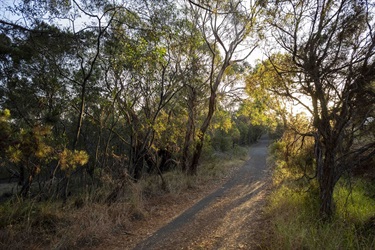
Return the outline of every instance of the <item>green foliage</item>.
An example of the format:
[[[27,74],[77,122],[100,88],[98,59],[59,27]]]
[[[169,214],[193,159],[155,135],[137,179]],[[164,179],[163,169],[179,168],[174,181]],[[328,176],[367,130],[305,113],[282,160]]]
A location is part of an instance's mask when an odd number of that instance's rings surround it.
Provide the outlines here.
[[[285,97],[304,106],[311,116],[313,120],[311,133],[315,136],[317,178],[319,183],[321,204],[320,209],[321,218],[330,218],[333,214],[332,194],[335,185],[345,172],[350,171],[372,158],[375,153],[375,138],[366,132],[367,140],[361,140],[361,132],[366,129],[362,125],[365,120],[373,116],[375,97],[372,85],[375,78],[375,65],[374,61],[375,41],[372,34],[372,28],[375,24],[374,14],[374,6],[363,4],[357,1],[302,1],[279,1],[268,7],[272,16],[271,34],[281,50],[287,54],[270,56],[264,64],[269,67],[278,80],[274,82],[273,92],[277,94],[280,98]],[[367,62],[362,64],[358,61]],[[325,25],[315,25],[319,23]]]
[[[272,144],[270,150],[272,157],[272,161],[275,166],[273,177],[274,188],[270,196],[266,212],[271,216],[272,232],[273,237],[269,247],[275,249],[372,249],[375,245],[375,230],[371,229],[375,212],[375,200],[372,194],[375,187],[371,182],[358,179],[347,183],[343,180],[334,189],[335,213],[330,222],[319,221],[319,199],[318,184],[316,179],[309,179],[315,175],[314,163],[312,159],[312,139],[302,141],[302,137],[287,131],[282,139]]]
[[[78,166],[82,166],[88,163],[89,156],[84,150],[79,150],[72,151],[66,148],[52,133],[52,126],[48,125],[35,125],[32,129],[28,128],[17,128],[14,123],[10,122],[11,115],[8,109],[2,112],[0,119],[1,135],[1,150],[0,152],[1,166],[14,173],[18,173],[18,181],[22,186],[21,193],[24,197],[29,192],[32,184],[35,177],[39,175],[43,178],[47,173],[51,174],[49,169],[52,163],[55,169],[53,175],[55,174],[57,169],[62,170],[67,176]],[[58,162],[56,167],[56,162]]]
[[[226,152],[232,149],[237,142],[238,145],[240,138],[240,132],[232,118],[230,112],[221,109],[216,111],[214,115],[211,123],[210,136],[211,137],[209,142],[213,148],[213,149],[217,151]]]
[[[267,105],[267,100],[261,99],[256,99],[248,99],[246,100],[242,103],[237,115],[239,116],[243,116],[248,117],[249,121],[250,119],[250,124],[254,126],[267,126],[272,127],[276,125],[272,113],[269,112],[269,109]]]
[[[59,220],[58,215],[54,212],[56,209],[52,203],[48,202],[39,203],[32,200],[28,201],[24,201],[16,199],[0,204],[1,217],[0,223],[0,227],[3,228],[14,226],[24,226],[28,228],[38,225],[45,226],[48,224],[52,226]],[[51,230],[51,228],[44,228],[47,230]]]
[[[353,180],[341,181],[337,186],[335,190],[334,196],[336,203],[337,208],[336,215],[338,220],[347,221],[354,224],[358,228],[362,227],[367,222],[374,218],[375,212],[375,200],[373,194],[375,190],[375,184],[368,181],[359,179]]]
[[[267,212],[271,217],[272,225],[273,237],[269,248],[278,249],[336,249],[340,248],[345,249],[373,249],[375,245],[375,230],[365,227],[366,223],[372,223],[370,219],[375,215],[375,200],[364,194],[367,191],[360,185],[353,185],[353,188],[345,187],[338,187],[335,191],[334,195],[336,202],[337,209],[333,219],[328,223],[324,223],[318,220],[319,216],[317,212],[319,207],[317,196],[310,192],[302,191],[295,187],[287,187],[287,185],[283,185],[272,192],[269,201]]]
[[[6,110],[0,111],[0,160],[3,155],[4,155],[5,151],[5,150],[9,144],[9,143],[11,136],[12,131],[11,130],[11,126],[9,122],[10,115],[10,111],[8,109],[4,109]]]
[[[234,142],[233,143],[233,139],[230,134],[226,133],[225,131],[219,130],[215,130],[214,134],[210,142],[210,143],[215,150],[217,151],[226,152],[230,150],[233,146]]]
[[[254,23],[247,23],[245,32],[233,28],[233,24],[243,28],[249,20],[248,13],[238,6],[228,3],[217,5],[223,8],[238,8],[239,13],[229,12],[230,18],[223,19],[223,24],[217,26],[218,35],[228,38],[238,35],[233,41],[228,56],[221,55],[220,44],[206,41],[200,20],[189,6],[168,1],[109,3],[108,1],[54,2],[39,5],[36,1],[28,1],[19,5],[15,3],[0,7],[2,11],[27,20],[25,25],[2,20],[5,15],[0,17],[0,73],[1,77],[0,96],[0,135],[0,165],[16,175],[29,195],[33,183],[38,182],[39,193],[54,195],[58,192],[69,193],[67,176],[81,180],[75,191],[88,185],[95,187],[106,184],[102,176],[119,177],[125,172],[135,177],[137,171],[143,173],[161,163],[160,150],[167,150],[171,154],[165,160],[177,165],[182,157],[186,163],[190,163],[198,138],[206,138],[204,149],[209,157],[216,151],[230,152],[239,145],[246,145],[256,140],[261,133],[265,115],[261,115],[263,108],[260,100],[257,104],[257,114],[243,113],[242,117],[249,116],[243,124],[237,123],[233,110],[218,108],[220,102],[231,103],[232,98],[224,95],[227,87],[223,86],[223,93],[212,95],[218,99],[208,105],[208,97],[213,89],[218,93],[222,85],[233,86],[243,80],[241,76],[248,66],[229,61],[239,40],[247,38]],[[205,117],[210,109],[211,115],[216,111],[208,134],[199,129],[209,123]],[[63,183],[67,187],[56,187],[56,183]],[[88,165],[81,171],[76,171],[82,165]],[[71,21],[61,23],[69,15]],[[231,29],[222,29],[225,25]],[[144,12],[147,8],[147,18]]]
[[[88,160],[88,155],[83,151],[75,151],[73,152],[65,148],[64,148],[60,154],[61,146],[54,145],[51,136],[51,127],[37,126],[30,130],[22,129],[17,133],[13,133],[14,141],[8,148],[6,152],[10,162],[17,164],[26,164],[30,161],[33,161],[33,165],[44,165],[54,160],[59,159],[62,169],[70,168],[68,167],[74,168],[78,165],[82,166],[86,164]]]
[[[224,110],[217,110],[214,115],[211,125],[213,129],[218,130],[220,130],[227,133],[232,127],[233,126],[230,114]]]
[[[285,122],[287,114],[286,110],[287,108],[286,104],[287,100],[280,92],[280,88],[292,83],[292,81],[288,82],[291,78],[286,79],[282,78],[277,71],[277,67],[286,67],[292,70],[289,57],[282,54],[275,54],[267,60],[257,64],[254,69],[250,70],[246,77],[246,92],[249,98],[243,102],[240,110],[240,114],[250,116],[254,125],[261,125],[269,127],[271,130],[275,130],[278,125],[282,123],[286,126]]]
[[[200,186],[212,181],[217,181],[222,178],[233,169],[241,166],[248,158],[248,148],[238,146],[224,153],[211,151],[209,156],[205,155],[202,160],[201,166],[198,170],[198,175],[191,176],[178,170],[174,170],[166,173],[163,176],[167,185],[165,190],[161,190],[162,182],[159,176],[148,176],[141,180],[142,189],[145,195],[158,195],[165,192],[175,195],[179,195],[188,189],[197,188]],[[209,153],[206,150],[205,153]]]

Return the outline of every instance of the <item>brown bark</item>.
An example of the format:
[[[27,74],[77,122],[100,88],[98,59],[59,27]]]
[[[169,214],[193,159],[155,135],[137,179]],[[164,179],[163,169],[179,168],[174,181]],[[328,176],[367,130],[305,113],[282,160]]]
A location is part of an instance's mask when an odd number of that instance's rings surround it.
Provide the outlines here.
[[[334,209],[333,193],[335,185],[345,171],[354,169],[358,163],[352,159],[362,161],[366,158],[358,156],[366,151],[369,156],[375,151],[368,149],[373,143],[359,142],[363,145],[353,145],[354,138],[362,139],[361,125],[370,115],[373,109],[373,99],[369,99],[359,105],[357,100],[364,100],[363,95],[366,88],[370,87],[375,78],[375,70],[374,55],[375,44],[373,27],[375,22],[370,14],[372,10],[354,1],[339,1],[335,2],[337,8],[332,8],[333,1],[306,1],[302,6],[301,1],[281,2],[275,4],[274,12],[275,16],[272,22],[276,32],[272,32],[276,42],[292,57],[293,65],[277,70],[280,75],[288,75],[292,78],[284,78],[286,83],[281,93],[306,107],[314,118],[313,125],[313,132],[315,139],[315,153],[317,177],[320,194],[320,214],[323,219],[328,219],[333,215]],[[296,97],[295,93],[307,95],[311,98],[312,109],[302,98]],[[287,9],[294,10],[291,12],[283,12]],[[356,27],[362,27],[359,33]],[[365,111],[359,115],[359,110]],[[307,10],[312,11],[307,14]],[[290,17],[294,21],[289,21]]]
[[[181,162],[182,166],[181,167],[183,172],[186,173],[188,169],[189,151],[190,147],[192,143],[194,133],[194,129],[195,111],[194,113],[196,98],[196,93],[193,87],[189,86],[188,85],[189,89],[188,106],[188,120],[186,130],[183,147],[182,152]]]
[[[37,167],[35,166],[33,166],[30,172],[29,171],[28,177],[24,182],[21,189],[20,194],[22,197],[26,197],[29,193],[34,177],[35,176],[37,171]],[[30,162],[28,162],[27,165],[30,165]]]
[[[201,27],[204,39],[212,55],[211,62],[211,66],[209,79],[210,89],[210,94],[208,106],[208,112],[204,121],[199,130],[198,141],[195,146],[190,166],[188,172],[191,176],[197,173],[197,167],[204,143],[205,134],[210,124],[212,118],[215,111],[217,91],[224,75],[225,70],[233,63],[240,62],[246,59],[253,51],[256,47],[256,44],[244,58],[231,61],[236,50],[244,41],[249,34],[249,28],[255,28],[256,23],[255,21],[260,9],[257,3],[251,3],[250,8],[245,11],[239,7],[239,4],[231,1],[222,5],[217,2],[215,10],[209,8],[205,8],[194,2],[190,1],[191,8],[202,10],[203,17]],[[224,52],[223,58],[218,65],[219,54],[219,46]],[[223,7],[224,12],[218,11],[219,7]]]
[[[331,218],[334,212],[334,208],[333,193],[336,182],[336,176],[334,156],[332,154],[328,149],[326,152],[324,161],[322,165],[318,165],[319,170],[317,171],[321,173],[318,177],[319,187],[320,208],[319,212],[320,216],[323,220],[327,220]]]
[[[188,174],[191,175],[196,175],[197,173],[197,169],[198,165],[202,150],[203,146],[204,138],[199,138],[199,139],[195,148],[194,155],[193,153],[192,161],[188,170]],[[201,136],[204,137],[204,135]]]
[[[196,175],[197,173],[197,168],[202,151],[203,147],[205,134],[210,124],[210,123],[215,111],[216,99],[217,94],[216,96],[217,89],[219,85],[224,74],[225,69],[229,66],[229,60],[227,60],[228,56],[227,55],[225,60],[226,60],[220,70],[217,76],[216,76],[214,84],[211,87],[211,92],[209,100],[209,109],[206,117],[200,129],[198,137],[198,141],[195,147],[192,159],[192,162],[189,168],[188,173],[190,175]]]

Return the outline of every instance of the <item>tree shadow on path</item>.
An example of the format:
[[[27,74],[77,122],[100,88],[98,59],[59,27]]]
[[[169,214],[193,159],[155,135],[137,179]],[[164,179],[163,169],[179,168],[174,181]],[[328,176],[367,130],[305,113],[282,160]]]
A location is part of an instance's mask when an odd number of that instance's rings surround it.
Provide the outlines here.
[[[259,209],[254,206],[256,203],[260,194],[265,191],[266,177],[269,176],[266,164],[267,150],[270,140],[266,137],[262,137],[259,142],[252,146],[249,153],[250,159],[239,169],[235,172],[233,177],[224,184],[223,186],[201,200],[172,221],[157,231],[147,239],[136,246],[134,250],[148,249],[188,249],[192,246],[203,247],[206,249],[225,249],[229,247],[230,237],[232,242],[245,230],[254,215]]]

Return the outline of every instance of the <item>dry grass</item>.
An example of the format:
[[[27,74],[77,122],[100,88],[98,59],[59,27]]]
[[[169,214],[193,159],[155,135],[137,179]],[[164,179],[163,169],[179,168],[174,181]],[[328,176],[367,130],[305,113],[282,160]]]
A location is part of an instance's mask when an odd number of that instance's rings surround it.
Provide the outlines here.
[[[38,249],[42,248],[49,249],[92,249],[99,246],[105,240],[120,234],[132,234],[134,228],[145,226],[145,220],[149,225],[149,221],[156,213],[160,215],[160,211],[164,205],[168,207],[166,211],[176,204],[159,204],[159,197],[163,197],[177,204],[175,209],[181,209],[185,204],[179,204],[191,199],[184,194],[191,191],[198,193],[206,186],[217,185],[218,180],[223,180],[233,169],[242,165],[247,156],[247,151],[243,149],[243,154],[239,154],[235,157],[225,154],[214,158],[200,165],[198,176],[187,176],[178,171],[169,172],[164,174],[164,178],[167,184],[167,189],[161,189],[161,181],[159,176],[150,176],[137,183],[125,179],[124,185],[106,176],[105,185],[99,189],[83,191],[79,196],[71,197],[64,206],[59,202],[14,199],[0,204],[0,249]],[[115,198],[109,202],[108,198],[117,187]],[[158,219],[163,220],[169,214],[165,214]],[[158,221],[155,225],[163,222]]]
[[[88,248],[94,247],[101,243],[104,238],[111,234],[116,233],[117,230],[126,230],[129,221],[131,210],[125,203],[116,203],[108,207],[102,204],[90,204],[82,208],[71,213],[66,212],[65,216],[70,222],[68,226],[62,227],[60,229],[55,236],[51,244],[52,249],[65,249]]]

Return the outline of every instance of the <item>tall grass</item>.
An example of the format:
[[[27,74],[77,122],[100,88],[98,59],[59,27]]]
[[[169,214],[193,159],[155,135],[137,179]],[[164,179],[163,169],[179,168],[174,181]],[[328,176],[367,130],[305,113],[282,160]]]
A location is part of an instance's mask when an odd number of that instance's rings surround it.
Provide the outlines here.
[[[272,239],[268,246],[271,249],[375,249],[375,184],[365,180],[357,178],[350,180],[343,178],[336,186],[334,193],[335,212],[331,221],[327,222],[320,221],[318,213],[319,209],[318,195],[318,191],[316,180],[307,181],[307,178],[303,178],[301,170],[295,163],[300,157],[304,158],[296,151],[292,161],[283,161],[281,157],[275,157],[272,159],[275,165],[275,169],[273,179],[274,183],[274,187],[269,197],[266,214],[270,215],[272,228]]]
[[[148,199],[156,196],[169,195],[178,196],[190,189],[195,189],[199,192],[201,188],[210,183],[214,183],[226,176],[230,170],[242,165],[248,156],[248,149],[238,147],[232,152],[217,154],[208,158],[200,165],[197,176],[188,176],[177,170],[165,173],[163,177],[166,183],[166,188],[162,189],[162,183],[160,177],[156,175],[147,176],[140,181],[136,183],[129,179],[115,180],[109,176],[103,175],[103,183],[100,188],[92,189],[88,188],[83,190],[75,196],[69,198],[67,203],[63,204],[62,201],[41,201],[36,198],[23,200],[16,197],[0,204],[0,249],[37,249],[41,248],[52,249],[66,249],[89,248],[97,246],[106,238],[120,232],[131,232],[133,224],[141,220],[147,220],[149,215],[147,211],[152,209],[145,207]],[[115,198],[108,200],[112,193],[116,190]]]

